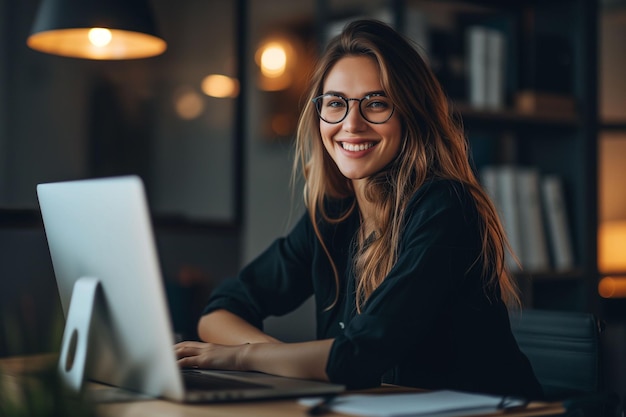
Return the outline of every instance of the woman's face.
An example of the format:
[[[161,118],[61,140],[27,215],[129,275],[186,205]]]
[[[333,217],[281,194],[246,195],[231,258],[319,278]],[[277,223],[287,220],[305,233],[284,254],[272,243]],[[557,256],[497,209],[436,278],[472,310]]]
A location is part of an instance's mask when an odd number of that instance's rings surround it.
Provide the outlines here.
[[[354,180],[364,179],[379,172],[393,160],[397,155],[401,146],[402,132],[400,121],[396,111],[385,123],[379,124],[371,123],[364,119],[359,110],[359,102],[355,100],[350,100],[348,114],[342,121],[336,124],[330,124],[320,119],[320,131],[324,146],[342,174],[349,179]],[[323,94],[333,93],[349,99],[353,98],[360,99],[371,93],[382,93],[383,89],[379,80],[380,74],[377,64],[371,57],[357,56],[341,58],[328,73],[323,86]]]

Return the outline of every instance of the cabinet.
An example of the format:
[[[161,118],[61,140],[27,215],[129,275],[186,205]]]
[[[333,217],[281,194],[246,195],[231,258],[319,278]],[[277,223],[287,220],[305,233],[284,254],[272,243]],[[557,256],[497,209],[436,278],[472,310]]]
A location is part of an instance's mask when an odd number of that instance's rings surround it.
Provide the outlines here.
[[[469,0],[463,1],[407,0],[359,2],[332,0],[317,0],[317,17],[319,38],[325,39],[345,21],[360,16],[368,16],[388,21],[423,47],[433,68],[463,119],[477,173],[486,166],[509,165],[535,168],[541,176],[556,175],[562,180],[574,261],[572,267],[558,272],[551,266],[541,270],[526,271],[517,273],[525,304],[537,308],[595,311],[599,309],[597,254],[597,151],[598,119],[597,90],[597,35],[598,3],[593,0],[530,0],[506,2]],[[477,106],[471,88],[468,31],[475,26],[483,26],[500,32],[503,36],[503,60],[498,73],[491,75],[503,80],[500,100],[492,106]],[[556,105],[523,111],[518,102],[521,92],[559,97],[572,108],[561,111]]]

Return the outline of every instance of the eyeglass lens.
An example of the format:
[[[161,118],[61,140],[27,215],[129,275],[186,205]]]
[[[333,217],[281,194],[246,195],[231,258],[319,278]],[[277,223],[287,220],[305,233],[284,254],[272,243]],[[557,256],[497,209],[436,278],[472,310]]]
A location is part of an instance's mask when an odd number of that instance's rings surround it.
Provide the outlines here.
[[[318,113],[321,119],[329,123],[340,123],[347,115],[350,107],[348,101],[357,101],[359,104],[359,110],[363,118],[368,122],[378,124],[386,122],[391,116],[393,112],[393,105],[388,97],[380,94],[374,94],[366,96],[361,99],[347,98],[332,94],[326,94],[316,98],[315,101]]]

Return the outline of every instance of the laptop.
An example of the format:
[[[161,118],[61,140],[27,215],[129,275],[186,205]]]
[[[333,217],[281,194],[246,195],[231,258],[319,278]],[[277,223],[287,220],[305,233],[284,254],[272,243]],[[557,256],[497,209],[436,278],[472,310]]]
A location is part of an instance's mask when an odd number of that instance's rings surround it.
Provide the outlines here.
[[[181,402],[231,401],[331,394],[343,391],[343,386],[324,382],[280,377],[262,373],[191,369],[183,370],[178,367],[173,347],[175,341],[162,278],[145,190],[141,179],[137,175],[39,184],[37,193],[62,307],[66,318],[66,325],[59,364],[60,371],[70,371],[75,361],[82,361],[80,380],[92,380],[134,392]],[[83,326],[70,327],[70,317],[83,322]]]

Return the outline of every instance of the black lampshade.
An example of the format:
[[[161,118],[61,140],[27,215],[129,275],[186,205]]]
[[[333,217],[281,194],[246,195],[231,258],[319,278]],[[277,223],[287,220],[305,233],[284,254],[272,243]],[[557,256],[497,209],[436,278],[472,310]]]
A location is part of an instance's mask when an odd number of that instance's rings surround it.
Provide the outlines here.
[[[42,0],[30,35],[27,40],[28,47],[47,53],[71,57],[114,60],[123,59],[143,58],[158,55],[164,52],[167,46],[165,41],[158,35],[150,6],[146,0]],[[94,28],[100,30],[94,32]]]

